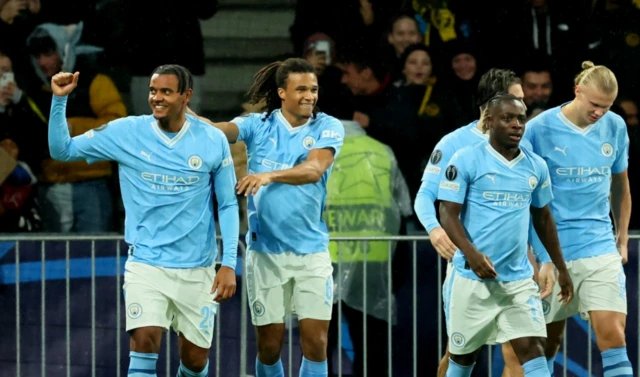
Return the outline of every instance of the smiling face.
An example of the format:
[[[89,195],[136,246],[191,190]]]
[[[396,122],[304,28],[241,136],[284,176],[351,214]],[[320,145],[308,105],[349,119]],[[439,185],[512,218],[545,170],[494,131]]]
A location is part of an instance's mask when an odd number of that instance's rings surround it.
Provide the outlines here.
[[[153,116],[159,121],[164,123],[180,117],[188,105],[192,93],[192,89],[186,89],[183,93],[179,93],[179,85],[178,76],[171,74],[153,74],[150,80],[149,91],[149,103],[153,112]]]
[[[314,73],[290,73],[286,79],[285,88],[278,88],[278,94],[282,101],[282,110],[298,119],[308,119],[312,117],[315,106],[318,100],[318,91],[319,89],[317,77]]]

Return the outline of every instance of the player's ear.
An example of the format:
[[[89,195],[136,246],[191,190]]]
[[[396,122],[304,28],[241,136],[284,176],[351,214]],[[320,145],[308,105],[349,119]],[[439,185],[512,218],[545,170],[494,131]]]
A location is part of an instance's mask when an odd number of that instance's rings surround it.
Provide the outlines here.
[[[285,98],[285,92],[286,92],[284,88],[278,88],[277,92],[281,100],[284,100]]]
[[[187,104],[189,103],[193,93],[193,89],[189,88],[190,89],[185,90],[185,98],[184,103]]]

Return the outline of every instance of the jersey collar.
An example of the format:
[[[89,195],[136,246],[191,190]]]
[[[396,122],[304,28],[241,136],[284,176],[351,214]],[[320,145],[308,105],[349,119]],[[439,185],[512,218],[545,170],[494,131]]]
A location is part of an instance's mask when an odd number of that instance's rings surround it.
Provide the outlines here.
[[[285,127],[291,134],[297,133],[308,126],[311,122],[313,118],[313,117],[308,120],[304,125],[296,127],[293,127],[286,119],[283,115],[280,109],[274,111],[275,114],[277,118]]]
[[[161,130],[157,123],[157,120],[154,119],[151,123],[152,128],[157,136],[170,148],[171,148],[182,139],[189,129],[191,124],[189,120],[187,119],[178,133],[172,138],[166,135],[164,131]]]
[[[519,161],[521,161],[524,157],[524,153],[521,148],[520,152],[517,157],[510,161],[505,158],[498,152],[488,143],[487,143],[485,147],[487,150],[493,157],[506,166],[511,169],[517,165]]]

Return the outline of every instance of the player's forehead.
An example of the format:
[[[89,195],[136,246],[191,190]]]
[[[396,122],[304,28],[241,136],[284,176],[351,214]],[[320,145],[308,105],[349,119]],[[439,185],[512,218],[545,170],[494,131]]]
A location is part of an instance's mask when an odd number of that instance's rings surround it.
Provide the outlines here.
[[[520,99],[524,99],[524,92],[521,84],[519,83],[514,83],[509,87],[508,92],[510,94]]]
[[[514,100],[503,100],[496,108],[496,112],[505,115],[512,115],[517,116],[522,115],[526,115],[526,110],[525,106],[522,101],[513,99]]]
[[[149,86],[151,88],[160,89],[167,88],[176,91],[178,90],[179,83],[178,76],[171,74],[153,74],[151,77]]]
[[[581,91],[588,101],[600,106],[611,106],[615,100],[617,96],[617,92],[609,94],[604,93],[599,90],[592,85],[580,85]]]
[[[287,87],[289,88],[308,87],[306,88],[318,87],[318,82],[316,74],[307,72],[309,73],[290,73],[287,79]]]

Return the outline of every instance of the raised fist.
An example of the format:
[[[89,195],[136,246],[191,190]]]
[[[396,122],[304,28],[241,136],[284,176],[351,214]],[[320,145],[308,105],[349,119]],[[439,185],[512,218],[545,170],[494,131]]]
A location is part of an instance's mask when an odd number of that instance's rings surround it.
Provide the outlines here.
[[[53,76],[51,80],[51,87],[54,95],[59,96],[67,96],[74,90],[77,85],[78,80],[79,76],[79,72],[72,73],[62,72]]]

